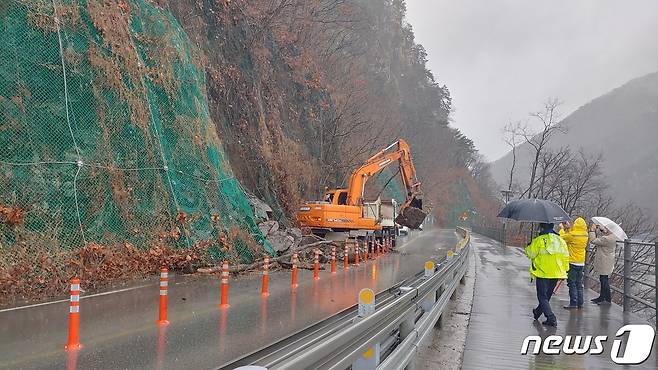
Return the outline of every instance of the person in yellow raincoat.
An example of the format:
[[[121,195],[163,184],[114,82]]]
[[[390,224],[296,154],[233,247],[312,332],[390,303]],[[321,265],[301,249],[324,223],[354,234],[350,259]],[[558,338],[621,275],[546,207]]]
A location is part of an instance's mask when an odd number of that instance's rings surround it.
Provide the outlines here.
[[[546,321],[542,322],[543,325],[552,326],[557,326],[557,320],[550,306],[550,300],[556,285],[559,280],[567,278],[567,273],[569,269],[569,254],[566,242],[554,231],[554,224],[542,223],[540,226],[540,233],[525,249],[526,254],[531,260],[530,273],[536,282],[537,297],[539,304],[533,311],[534,320],[538,320],[542,314],[546,317]]]
[[[560,229],[560,235],[565,241],[568,247],[569,255],[569,268],[567,282],[569,292],[570,302],[568,306],[564,306],[565,309],[579,309],[583,307],[583,292],[584,288],[583,284],[585,260],[586,256],[586,248],[589,240],[588,227],[586,222],[583,218],[579,217],[573,222],[573,225],[568,225],[566,231],[564,227]]]

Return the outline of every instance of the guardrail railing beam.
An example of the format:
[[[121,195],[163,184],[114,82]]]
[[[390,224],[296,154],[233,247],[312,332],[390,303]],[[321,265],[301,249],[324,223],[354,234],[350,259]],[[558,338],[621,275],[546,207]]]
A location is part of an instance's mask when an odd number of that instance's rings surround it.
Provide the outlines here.
[[[309,327],[299,339],[289,340],[280,349],[272,345],[272,352],[268,352],[269,347],[235,362],[265,366],[270,370],[279,369],[304,368],[341,370],[351,368],[355,370],[394,369],[414,369],[417,352],[423,340],[430,337],[431,330],[438,324],[449,299],[463,280],[470,254],[470,235],[467,230],[458,228],[458,232],[462,237],[456,253],[440,264],[428,263],[424,273],[420,273],[386,292],[382,301],[376,307],[374,293],[370,290],[364,289],[359,296],[359,306],[342,313],[343,317],[332,326]],[[255,360],[247,362],[247,357]]]

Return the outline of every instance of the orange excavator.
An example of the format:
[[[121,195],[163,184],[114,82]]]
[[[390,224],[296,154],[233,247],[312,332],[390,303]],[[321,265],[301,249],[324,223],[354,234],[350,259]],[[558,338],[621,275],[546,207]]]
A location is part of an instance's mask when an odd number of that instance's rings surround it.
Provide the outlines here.
[[[393,163],[398,162],[400,173],[407,192],[406,200],[392,216],[397,224],[412,229],[417,229],[425,219],[426,213],[422,211],[422,195],[420,189],[420,183],[417,179],[415,168],[413,164],[409,145],[405,140],[401,139],[372,156],[360,167],[351,174],[347,188],[331,189],[326,190],[323,201],[306,201],[299,209],[297,218],[301,226],[311,228],[314,233],[323,236],[330,232],[336,232],[381,231],[383,227],[381,214],[378,210],[372,211],[382,202],[365,202],[364,197],[365,185],[369,178]],[[393,209],[397,208],[393,201]]]

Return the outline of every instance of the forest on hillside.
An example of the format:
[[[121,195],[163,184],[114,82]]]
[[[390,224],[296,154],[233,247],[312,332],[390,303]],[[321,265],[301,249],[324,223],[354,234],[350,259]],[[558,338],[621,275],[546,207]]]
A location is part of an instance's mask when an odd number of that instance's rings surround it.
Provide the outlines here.
[[[172,12],[192,40],[196,43],[208,77],[208,93],[211,115],[230,160],[234,172],[243,185],[287,216],[291,216],[302,199],[318,198],[326,186],[341,186],[350,172],[373,153],[401,137],[409,140],[427,201],[433,204],[440,221],[454,222],[455,206],[461,213],[468,204],[454,204],[460,186],[468,189],[470,202],[482,208],[492,207],[488,199],[491,182],[487,170],[471,140],[450,125],[451,100],[449,90],[428,70],[426,49],[415,42],[412,28],[405,20],[405,2],[401,0],[352,0],[176,1],[158,0],[159,4]]]

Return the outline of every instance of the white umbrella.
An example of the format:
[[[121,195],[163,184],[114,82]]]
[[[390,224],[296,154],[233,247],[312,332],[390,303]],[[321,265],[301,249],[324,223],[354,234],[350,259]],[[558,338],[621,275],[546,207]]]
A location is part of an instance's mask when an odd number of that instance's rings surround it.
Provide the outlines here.
[[[623,241],[629,238],[624,231],[618,224],[611,220],[605,217],[593,217],[592,220],[594,223],[605,228],[613,234],[619,241]]]

